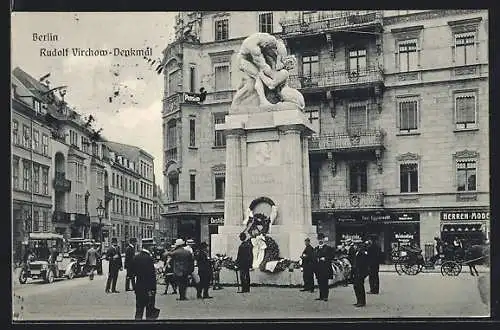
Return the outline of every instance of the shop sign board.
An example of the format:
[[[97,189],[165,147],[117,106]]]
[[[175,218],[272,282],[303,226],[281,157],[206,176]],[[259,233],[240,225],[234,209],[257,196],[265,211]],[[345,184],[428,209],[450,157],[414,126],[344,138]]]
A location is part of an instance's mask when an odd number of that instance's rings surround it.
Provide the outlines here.
[[[222,217],[210,217],[209,220],[209,224],[214,225],[224,225],[224,218]]]
[[[410,245],[411,241],[415,240],[414,239],[414,234],[410,233],[394,233],[394,237],[397,242],[398,240],[399,245],[406,245],[404,246]]]
[[[473,220],[489,220],[490,216],[490,212],[480,211],[447,211],[445,212],[441,212],[441,217],[440,217],[442,221],[457,220],[466,220],[464,221]]]
[[[365,223],[369,222],[374,223],[380,223],[396,221],[420,221],[420,213],[382,213],[378,214],[374,213],[353,213],[351,214],[344,214],[336,215],[335,217],[338,222],[346,223],[350,223],[359,222]]]

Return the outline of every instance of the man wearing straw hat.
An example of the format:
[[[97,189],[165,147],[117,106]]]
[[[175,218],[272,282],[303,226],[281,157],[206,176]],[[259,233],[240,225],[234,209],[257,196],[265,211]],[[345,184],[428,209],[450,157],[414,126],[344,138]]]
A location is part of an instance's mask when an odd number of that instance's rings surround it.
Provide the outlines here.
[[[173,266],[173,270],[174,274],[178,287],[180,297],[177,299],[181,301],[187,300],[186,296],[186,292],[188,284],[188,277],[194,270],[194,261],[193,254],[184,248],[185,242],[180,238],[175,241],[175,247],[174,251],[167,253],[172,256]]]

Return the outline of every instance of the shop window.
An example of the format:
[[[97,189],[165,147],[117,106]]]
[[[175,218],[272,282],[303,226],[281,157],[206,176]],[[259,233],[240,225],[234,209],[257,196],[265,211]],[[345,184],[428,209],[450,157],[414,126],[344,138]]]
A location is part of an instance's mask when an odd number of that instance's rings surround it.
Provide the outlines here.
[[[477,187],[476,186],[476,160],[458,160],[457,163],[457,191],[476,191]]]
[[[455,119],[456,129],[468,129],[477,127],[477,123],[476,119],[477,115],[476,98],[476,94],[473,92],[469,92],[467,93],[457,93],[455,96]]]
[[[418,192],[418,164],[400,164],[400,193],[409,193]]]
[[[349,189],[350,193],[367,193],[367,163],[354,163],[349,165]]]

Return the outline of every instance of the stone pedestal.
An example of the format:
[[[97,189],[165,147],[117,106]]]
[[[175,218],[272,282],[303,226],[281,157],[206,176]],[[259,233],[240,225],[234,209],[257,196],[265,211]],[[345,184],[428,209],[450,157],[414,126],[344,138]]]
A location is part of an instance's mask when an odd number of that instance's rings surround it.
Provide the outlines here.
[[[240,241],[238,237],[245,227],[243,223],[246,211],[252,201],[260,197],[270,198],[277,206],[278,214],[270,230],[270,235],[280,247],[280,257],[298,260],[304,247],[304,240],[307,236],[316,245],[316,230],[311,221],[310,177],[309,170],[308,139],[313,130],[304,113],[295,106],[282,104],[265,109],[254,107],[244,107],[232,108],[230,114],[226,116],[225,124],[218,125],[217,129],[224,129],[226,136],[226,181],[225,204],[225,225],[219,228],[219,234],[212,235],[212,254],[221,253],[235,258]]]

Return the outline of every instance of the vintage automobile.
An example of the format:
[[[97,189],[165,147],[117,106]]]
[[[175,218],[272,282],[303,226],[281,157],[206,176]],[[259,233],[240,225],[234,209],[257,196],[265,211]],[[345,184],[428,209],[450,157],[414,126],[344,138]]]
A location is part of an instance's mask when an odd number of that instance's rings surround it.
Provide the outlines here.
[[[70,264],[70,258],[63,258],[64,240],[62,235],[53,233],[30,233],[28,241],[27,249],[29,249],[29,255],[28,260],[24,263],[19,276],[19,281],[22,285],[27,282],[28,278],[37,279],[42,279],[47,283],[51,283],[57,278],[73,278],[74,274],[71,269]],[[56,250],[51,251],[52,248]]]
[[[88,268],[85,261],[87,251],[91,245],[96,244],[98,252],[100,252],[100,244],[95,242],[93,239],[77,238],[68,238],[67,242],[69,246],[69,250],[68,254],[71,259],[70,264],[72,270],[75,276],[86,276],[88,272]],[[98,257],[97,262],[97,273],[102,275],[102,259]]]

